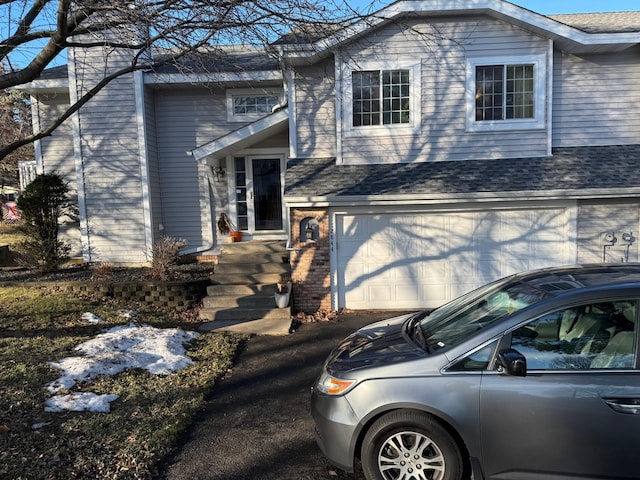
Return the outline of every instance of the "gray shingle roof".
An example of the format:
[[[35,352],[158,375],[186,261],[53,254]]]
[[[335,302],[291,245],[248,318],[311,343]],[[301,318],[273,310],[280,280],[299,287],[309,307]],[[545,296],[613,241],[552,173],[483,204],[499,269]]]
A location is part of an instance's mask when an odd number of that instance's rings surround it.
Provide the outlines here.
[[[210,50],[188,55],[178,61],[179,67],[171,63],[154,69],[156,73],[177,73],[200,72],[223,73],[234,73],[252,71],[280,70],[279,61],[263,49],[237,45],[233,46],[226,46],[220,46]]]
[[[60,65],[62,66],[57,66],[49,68],[43,71],[38,78],[41,79],[64,79],[68,78],[68,65]]]
[[[640,11],[631,11],[627,12],[616,12],[596,13],[548,15],[548,17],[560,22],[588,33],[619,33],[640,32]]]
[[[622,197],[625,188],[640,187],[640,145],[557,148],[549,158],[522,158],[494,160],[430,162],[369,165],[337,165],[334,158],[310,159],[290,159],[286,174],[285,197],[330,197],[384,195],[456,195],[480,192],[490,193],[532,191],[563,191],[569,196],[583,189],[619,189]]]

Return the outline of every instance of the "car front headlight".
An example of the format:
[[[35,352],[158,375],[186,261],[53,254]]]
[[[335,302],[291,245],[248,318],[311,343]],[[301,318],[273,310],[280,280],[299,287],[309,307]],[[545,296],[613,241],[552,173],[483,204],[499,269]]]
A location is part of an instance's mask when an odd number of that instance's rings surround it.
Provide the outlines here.
[[[354,386],[357,382],[356,380],[342,379],[335,377],[324,371],[316,385],[316,389],[321,392],[328,395],[340,395],[345,393]]]

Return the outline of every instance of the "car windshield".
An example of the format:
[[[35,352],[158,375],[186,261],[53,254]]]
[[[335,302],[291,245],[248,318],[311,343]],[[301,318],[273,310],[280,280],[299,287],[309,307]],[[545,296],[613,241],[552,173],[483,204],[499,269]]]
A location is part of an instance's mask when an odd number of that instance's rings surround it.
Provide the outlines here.
[[[427,350],[432,351],[457,345],[479,330],[483,329],[506,317],[547,297],[548,293],[534,288],[517,280],[507,283],[503,280],[499,280],[464,295],[435,310],[421,321],[420,325],[426,342]]]

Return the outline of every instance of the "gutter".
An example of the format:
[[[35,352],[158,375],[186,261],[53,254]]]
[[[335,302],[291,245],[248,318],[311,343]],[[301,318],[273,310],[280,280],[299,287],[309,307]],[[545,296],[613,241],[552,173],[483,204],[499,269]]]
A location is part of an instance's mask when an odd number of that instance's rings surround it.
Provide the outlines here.
[[[600,189],[588,189],[572,191],[562,190],[525,191],[505,192],[482,192],[451,194],[396,195],[330,196],[289,196],[285,195],[284,200],[288,207],[344,207],[367,206],[397,206],[436,205],[462,203],[478,203],[547,200],[560,201],[606,199],[640,198],[640,186],[622,190],[618,188]]]

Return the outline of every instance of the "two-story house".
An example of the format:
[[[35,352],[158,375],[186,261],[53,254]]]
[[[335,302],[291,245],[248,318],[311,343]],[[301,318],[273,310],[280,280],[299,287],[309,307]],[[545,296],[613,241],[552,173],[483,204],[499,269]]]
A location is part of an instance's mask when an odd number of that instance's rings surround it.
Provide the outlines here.
[[[402,0],[345,29],[307,43],[292,37],[278,43],[279,60],[245,47],[224,47],[228,58],[202,71],[167,68],[154,72],[138,72],[114,81],[51,137],[35,145],[40,170],[61,172],[75,185],[80,213],[76,241],[85,262],[144,262],[161,234],[187,239],[186,253],[215,251],[223,240],[215,229],[220,213],[227,213],[247,239],[287,239],[297,308],[304,310],[435,307],[465,291],[515,271],[558,264],[638,261],[640,216],[640,12],[544,16],[501,0]],[[25,87],[32,93],[36,127],[74,100],[106,58],[98,53],[70,49],[68,67],[55,69]]]

